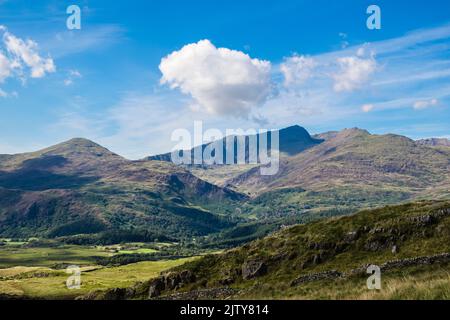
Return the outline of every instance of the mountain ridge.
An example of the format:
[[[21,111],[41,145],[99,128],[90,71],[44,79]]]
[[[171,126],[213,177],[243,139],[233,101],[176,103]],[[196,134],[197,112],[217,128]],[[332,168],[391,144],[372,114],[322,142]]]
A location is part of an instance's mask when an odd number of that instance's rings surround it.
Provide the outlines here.
[[[233,191],[215,186],[196,177],[187,171],[170,163],[133,161],[127,160],[89,140],[77,138],[35,152],[15,155],[0,160],[0,236],[28,236],[45,235],[72,236],[85,233],[89,234],[111,230],[126,230],[131,233],[138,229],[143,234],[150,232],[156,238],[166,231],[172,232],[172,238],[190,235],[200,235],[219,231],[224,227],[234,225],[229,220],[221,215],[221,207],[217,208],[215,203],[220,202],[231,204],[245,197]]]
[[[280,152],[290,155],[295,155],[317,144],[320,144],[324,140],[313,138],[306,129],[298,125],[294,125],[289,127],[277,130],[279,134],[279,148]],[[144,158],[144,160],[148,160],[171,161],[171,153],[165,153]],[[224,149],[224,159],[226,159],[226,142],[230,139],[236,139],[236,136],[228,136],[223,139]],[[246,135],[246,144],[248,144],[248,139],[255,136],[253,135]],[[186,151],[194,153],[194,150],[199,148],[198,146]],[[201,147],[203,151],[209,144],[204,144]],[[256,134],[257,141],[259,141],[260,134]],[[248,159],[248,148],[247,146],[246,155]],[[237,142],[234,142],[235,149]],[[268,140],[270,141],[270,131]],[[236,162],[236,156],[235,158],[235,164]]]
[[[435,146],[439,146],[450,147],[450,140],[446,138],[428,138],[430,139],[425,139],[417,140],[417,143],[424,145]]]
[[[363,129],[353,128],[316,135],[316,139],[299,125],[280,130],[280,143],[286,152],[282,152],[278,175],[267,177],[260,176],[257,165],[238,166],[182,167],[167,161],[146,160],[130,161],[87,139],[75,138],[35,152],[0,156],[0,235],[20,235],[53,234],[72,236],[83,232],[83,220],[89,221],[88,230],[92,229],[92,225],[114,230],[130,230],[138,226],[155,233],[168,232],[178,237],[189,235],[205,235],[236,226],[236,221],[253,222],[293,217],[293,221],[301,221],[334,215],[341,215],[359,209],[421,199],[448,199],[450,192],[450,148],[424,145],[406,137],[392,134],[374,135]],[[69,235],[62,231],[70,229]]]

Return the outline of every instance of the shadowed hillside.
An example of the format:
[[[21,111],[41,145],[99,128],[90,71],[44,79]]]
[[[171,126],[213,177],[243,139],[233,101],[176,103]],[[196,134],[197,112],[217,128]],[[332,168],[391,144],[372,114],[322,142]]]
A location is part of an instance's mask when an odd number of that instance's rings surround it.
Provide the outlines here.
[[[279,130],[279,149],[281,153],[290,156],[295,155],[324,141],[323,140],[311,137],[310,134],[302,127],[298,125]],[[223,153],[223,162],[225,163],[227,152],[226,147],[228,141],[233,140],[235,152],[234,162],[237,163],[237,136],[229,136],[222,140],[224,146]],[[171,153],[167,153],[165,154],[148,157],[147,160],[171,161]],[[248,156],[249,152],[248,148],[249,140],[255,137],[258,144],[257,151],[259,153],[259,147],[260,133],[255,136],[245,136],[246,146],[246,160],[248,163]],[[200,147],[197,147],[187,151],[192,153],[193,156],[195,150],[202,148],[202,153],[209,144],[205,144]],[[271,135],[269,132],[268,137],[268,143],[270,148]]]
[[[223,228],[231,226],[230,222],[218,214],[226,211],[225,206],[220,210],[214,205],[220,201],[231,206],[235,202],[241,200],[243,196],[235,192],[215,186],[199,179],[188,172],[169,163],[153,161],[129,161],[88,140],[82,139],[73,139],[67,142],[33,153],[5,156],[0,159],[0,235],[9,237],[48,236],[69,236],[115,230],[126,233],[142,235],[143,240],[164,237],[170,239],[192,235],[202,235],[219,231]]]

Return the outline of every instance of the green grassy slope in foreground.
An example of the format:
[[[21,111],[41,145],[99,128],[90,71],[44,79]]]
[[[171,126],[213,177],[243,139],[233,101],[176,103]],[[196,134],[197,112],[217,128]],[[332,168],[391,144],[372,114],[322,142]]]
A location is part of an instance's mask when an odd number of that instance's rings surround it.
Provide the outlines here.
[[[218,255],[210,255],[198,260],[176,268],[143,285],[127,298],[147,298],[149,290],[155,297],[189,292],[184,298],[199,298],[224,297],[214,295],[222,289],[225,295],[237,298],[273,298],[277,299],[290,298],[333,298],[439,298],[450,299],[449,254],[437,258],[413,259],[417,257],[428,257],[450,253],[450,202],[424,202],[364,211],[351,216],[330,219],[284,229],[268,237]],[[366,267],[370,264],[382,266],[384,291],[376,292],[368,291],[366,284]],[[398,264],[391,261],[402,261]]]

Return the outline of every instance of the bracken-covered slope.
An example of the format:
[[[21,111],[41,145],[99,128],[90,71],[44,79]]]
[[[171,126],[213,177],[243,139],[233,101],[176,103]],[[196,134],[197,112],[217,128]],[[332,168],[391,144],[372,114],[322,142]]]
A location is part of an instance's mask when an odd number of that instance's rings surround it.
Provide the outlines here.
[[[231,224],[217,213],[226,213],[214,207],[218,202],[231,205],[244,197],[240,194],[205,182],[186,171],[169,163],[154,161],[129,161],[88,140],[82,139],[73,139],[67,142],[36,152],[16,155],[5,155],[0,157],[0,236],[68,236],[80,234],[91,234],[109,231],[123,231],[129,235],[136,233],[136,237],[160,237],[175,238],[193,235],[202,235],[217,231]]]
[[[299,225],[281,230],[265,238],[221,254],[206,256],[165,273],[158,278],[123,292],[123,298],[144,298],[166,296],[170,298],[221,298],[225,296],[237,298],[300,298],[304,299],[351,298],[395,298],[396,289],[403,290],[398,297],[403,298],[450,298],[450,285],[448,274],[450,259],[450,202],[433,202],[422,202],[363,211],[350,216],[328,219],[304,225]],[[384,291],[376,293],[366,290],[367,265],[378,265],[382,271]]]

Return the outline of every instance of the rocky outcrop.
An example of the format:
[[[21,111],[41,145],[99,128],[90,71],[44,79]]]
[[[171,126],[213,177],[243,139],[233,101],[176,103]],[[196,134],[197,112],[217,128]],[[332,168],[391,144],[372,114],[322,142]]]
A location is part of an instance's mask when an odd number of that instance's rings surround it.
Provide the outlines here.
[[[150,298],[154,298],[160,296],[163,290],[164,292],[165,288],[165,281],[164,277],[160,277],[155,279],[150,283],[148,297]]]
[[[153,298],[157,297],[161,295],[163,291],[169,291],[178,289],[185,285],[193,282],[196,280],[195,275],[190,271],[186,270],[181,272],[172,272],[161,276],[151,281],[149,285],[149,290],[148,297]]]
[[[343,277],[344,274],[340,272],[333,270],[332,271],[328,271],[319,273],[311,274],[297,278],[296,280],[292,281],[291,286],[297,286],[305,283],[322,280],[329,280],[338,278]]]
[[[242,279],[247,280],[262,276],[266,274],[267,272],[267,267],[266,263],[260,260],[250,260],[252,261],[248,261],[242,265]]]
[[[165,291],[175,290],[187,284],[195,281],[195,277],[191,271],[184,271],[180,272],[172,272],[161,276],[155,279],[145,282],[136,283],[133,287],[125,288],[116,288],[104,291],[93,291],[86,295],[77,298],[77,300],[120,300],[149,298],[150,299],[158,297]]]

